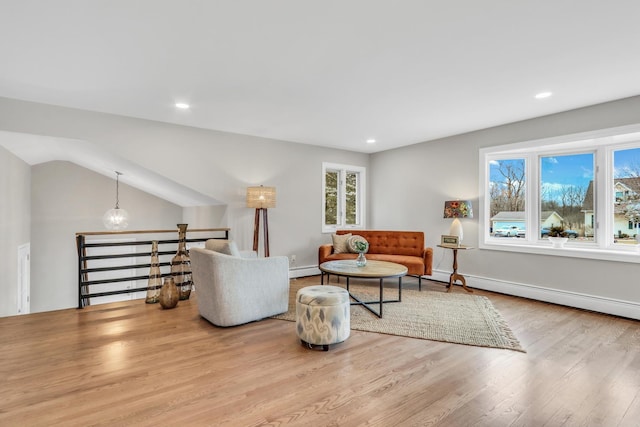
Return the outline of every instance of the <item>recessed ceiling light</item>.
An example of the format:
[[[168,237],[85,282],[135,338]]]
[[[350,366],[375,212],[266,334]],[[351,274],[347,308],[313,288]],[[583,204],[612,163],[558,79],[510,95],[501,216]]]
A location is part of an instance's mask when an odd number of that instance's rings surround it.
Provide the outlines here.
[[[175,104],[175,107],[181,109],[189,109],[190,107],[190,105],[186,103],[180,103],[180,102]]]
[[[368,144],[372,144],[376,142],[376,140],[374,139],[367,139],[366,142]]]
[[[541,92],[535,95],[535,98],[538,99],[542,99],[547,98],[551,96],[552,96],[552,92],[547,91],[545,92]]]

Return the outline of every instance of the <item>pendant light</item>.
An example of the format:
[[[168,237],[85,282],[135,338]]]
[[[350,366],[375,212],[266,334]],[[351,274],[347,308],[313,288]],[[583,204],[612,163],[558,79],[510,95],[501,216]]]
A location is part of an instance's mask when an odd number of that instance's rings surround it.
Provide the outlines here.
[[[126,229],[128,225],[129,216],[126,210],[119,208],[119,177],[122,173],[115,170],[116,176],[116,201],[115,208],[109,210],[104,214],[103,219],[103,224],[108,230],[112,230],[117,231]]]

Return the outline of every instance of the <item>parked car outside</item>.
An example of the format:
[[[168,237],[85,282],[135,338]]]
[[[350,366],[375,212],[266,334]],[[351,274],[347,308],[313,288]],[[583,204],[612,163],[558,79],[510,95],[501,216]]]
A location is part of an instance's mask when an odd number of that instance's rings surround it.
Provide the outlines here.
[[[566,237],[574,239],[578,237],[578,232],[577,232],[573,230],[564,230],[565,234],[566,232]],[[548,237],[550,229],[545,227],[541,229],[541,238]]]
[[[510,226],[512,227],[505,227],[495,230],[494,235],[494,237],[518,237],[518,233],[519,231],[518,227],[514,226]]]

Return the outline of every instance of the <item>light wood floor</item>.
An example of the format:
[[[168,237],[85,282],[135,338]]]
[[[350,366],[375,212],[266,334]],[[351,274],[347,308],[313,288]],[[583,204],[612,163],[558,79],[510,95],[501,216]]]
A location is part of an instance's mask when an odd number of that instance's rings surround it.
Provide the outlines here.
[[[280,425],[321,426],[640,426],[640,322],[486,292],[475,293],[488,296],[513,329],[527,353],[451,344],[355,331],[347,341],[325,352],[307,350],[298,343],[292,322],[270,319],[234,328],[216,328],[199,317],[194,298],[166,311],[141,300],[0,319],[0,426],[150,425],[157,426],[215,425],[238,426]],[[443,293],[443,285],[427,282],[427,289]],[[416,281],[407,277],[404,288],[417,288]],[[296,280],[318,284],[318,276]]]

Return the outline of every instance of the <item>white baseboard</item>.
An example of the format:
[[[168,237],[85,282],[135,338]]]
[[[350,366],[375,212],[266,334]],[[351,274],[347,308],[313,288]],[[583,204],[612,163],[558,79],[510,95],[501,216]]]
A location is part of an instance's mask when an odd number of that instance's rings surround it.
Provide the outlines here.
[[[505,281],[470,275],[465,275],[467,285],[471,287],[521,297],[588,310],[640,320],[640,303],[632,302],[597,296],[560,290],[533,285]],[[434,270],[433,275],[423,277],[448,283],[450,272]]]
[[[307,266],[305,267],[298,267],[289,269],[289,277],[292,278],[304,277],[308,276],[319,275],[322,273],[317,266]]]
[[[603,297],[560,290],[535,285],[504,281],[490,278],[470,275],[465,275],[467,285],[474,288],[490,291],[577,308],[634,319],[640,320],[640,303],[626,301]],[[288,270],[291,278],[319,275],[321,272],[317,266],[306,266]],[[423,276],[423,279],[445,282],[449,280],[450,272],[439,270],[434,270],[432,276]]]

